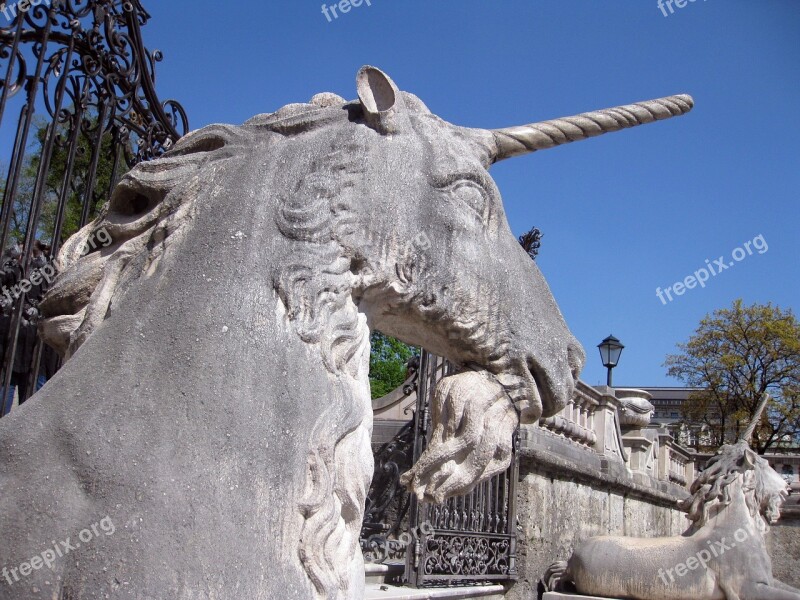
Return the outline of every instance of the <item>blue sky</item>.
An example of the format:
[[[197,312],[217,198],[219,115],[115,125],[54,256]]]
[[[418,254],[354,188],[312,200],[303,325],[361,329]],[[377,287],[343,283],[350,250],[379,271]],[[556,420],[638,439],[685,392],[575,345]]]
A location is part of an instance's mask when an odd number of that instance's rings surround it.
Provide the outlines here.
[[[539,263],[573,332],[588,350],[583,378],[590,384],[604,383],[605,375],[595,345],[611,332],[627,345],[614,377],[617,385],[679,385],[667,377],[662,363],[678,342],[686,340],[706,313],[730,305],[735,298],[797,308],[800,268],[798,134],[800,130],[800,2],[792,0],[696,0],[665,18],[654,0],[402,0],[372,0],[328,23],[319,0],[213,2],[209,0],[143,1],[154,18],[144,29],[146,45],[164,51],[156,82],[161,98],[177,98],[187,109],[193,129],[215,122],[241,123],[249,117],[329,90],[354,99],[356,70],[363,64],[375,64],[446,120],[465,126],[494,127],[516,125],[679,93],[692,93],[697,106],[688,116],[506,161],[493,168],[513,231],[519,235],[535,224],[545,233]],[[769,250],[754,254],[664,305],[655,294],[723,255],[730,263],[732,251],[761,234]]]

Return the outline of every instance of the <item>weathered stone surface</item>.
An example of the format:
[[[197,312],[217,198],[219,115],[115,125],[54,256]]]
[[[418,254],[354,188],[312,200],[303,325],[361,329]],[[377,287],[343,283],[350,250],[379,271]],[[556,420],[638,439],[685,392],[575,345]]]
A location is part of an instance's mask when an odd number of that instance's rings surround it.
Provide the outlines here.
[[[43,305],[45,335],[70,358],[64,368],[29,402],[0,423],[0,565],[19,565],[108,516],[116,526],[114,534],[99,535],[53,562],[53,569],[35,569],[18,581],[0,579],[3,600],[116,598],[196,600],[233,597],[259,600],[319,598],[357,600],[363,596],[364,572],[357,540],[373,462],[370,449],[371,411],[367,379],[370,326],[480,372],[490,397],[468,399],[495,408],[502,430],[482,418],[458,395],[444,394],[446,427],[468,433],[451,446],[452,436],[427,449],[442,468],[425,470],[413,482],[419,491],[443,489],[450,495],[468,489],[493,470],[490,449],[480,441],[490,433],[501,455],[519,418],[529,423],[557,412],[570,398],[585,355],[568,329],[541,274],[509,230],[498,191],[486,169],[497,160],[688,112],[692,99],[681,96],[500,131],[461,128],[444,122],[378,70],[366,66],[357,76],[358,102],[327,94],[252,119],[240,127],[213,125],[184,137],[165,157],[137,166],[121,182],[101,216],[66,243],[59,257],[63,272]],[[83,242],[103,228],[114,242],[84,258]]]
[[[555,562],[545,572],[542,580],[549,590],[565,591],[610,598],[628,598],[634,600],[716,600],[720,598],[743,600],[800,600],[800,591],[775,578],[765,541],[769,525],[777,522],[789,486],[768,464],[749,447],[747,431],[742,441],[722,447],[691,487],[692,496],[682,503],[692,524],[682,536],[664,537],[638,537],[600,536],[581,541],[566,561]]]
[[[401,477],[401,483],[415,490],[420,500],[428,499],[438,503],[468,488],[479,479],[487,479],[507,469],[512,454],[512,441],[508,431],[515,431],[519,421],[502,385],[484,372],[467,371],[445,378],[438,384],[431,406],[432,420],[435,426],[428,444],[428,449],[413,467]]]
[[[772,560],[773,577],[791,586],[800,589],[800,510],[783,512],[780,521],[771,527],[766,538],[767,549]]]
[[[649,423],[655,407],[649,402],[652,398],[650,394],[643,390],[628,388],[617,388],[614,393],[620,400],[622,407],[620,414],[620,425],[624,428],[645,428]]]
[[[603,474],[600,458],[590,451],[570,446],[565,442],[538,430],[534,435],[548,438],[547,443],[539,441],[539,445],[549,447],[565,458],[548,466],[548,456],[542,452],[531,456],[523,449],[518,499],[519,540],[517,549],[519,580],[506,595],[507,600],[529,600],[535,598],[538,582],[554,557],[569,556],[582,541],[596,535],[637,535],[660,536],[677,535],[686,528],[687,521],[684,513],[677,508],[677,501],[687,496],[678,487],[665,484],[660,488],[654,480],[647,486],[636,484],[621,466]],[[528,444],[535,445],[536,441],[528,437]],[[582,473],[578,470],[582,465],[587,468]]]
[[[542,600],[614,600],[616,599],[603,598],[592,596],[565,593],[551,592],[545,592],[543,596],[542,595]]]

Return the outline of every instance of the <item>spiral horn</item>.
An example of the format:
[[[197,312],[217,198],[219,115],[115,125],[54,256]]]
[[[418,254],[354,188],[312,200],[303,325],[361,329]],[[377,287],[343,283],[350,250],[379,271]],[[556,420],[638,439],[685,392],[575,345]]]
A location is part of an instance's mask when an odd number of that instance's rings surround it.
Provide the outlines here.
[[[761,401],[756,411],[750,424],[740,437],[739,442],[749,442],[761,417],[771,397],[767,392],[764,392],[761,397]]]
[[[686,114],[694,107],[694,101],[690,95],[678,95],[586,113],[574,116],[514,127],[492,130],[495,138],[497,149],[493,162],[573,142],[632,127]]]

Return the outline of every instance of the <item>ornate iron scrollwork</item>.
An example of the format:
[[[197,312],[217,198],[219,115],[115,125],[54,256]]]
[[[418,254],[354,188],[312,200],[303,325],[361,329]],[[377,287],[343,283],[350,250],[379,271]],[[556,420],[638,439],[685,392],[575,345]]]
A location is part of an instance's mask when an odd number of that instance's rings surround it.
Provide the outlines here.
[[[464,534],[436,533],[426,538],[424,548],[424,556],[421,567],[426,576],[442,576],[460,578],[470,577],[487,578],[494,576],[506,577],[510,574],[511,552],[511,541],[507,538],[495,538]]]
[[[412,497],[409,513],[409,530],[420,532],[414,553],[407,554],[405,579],[418,587],[438,585],[451,586],[489,581],[510,581],[516,579],[516,484],[518,476],[518,459],[516,451],[519,442],[517,433],[514,440],[512,464],[506,471],[479,485],[469,494],[452,498],[439,505],[421,502]],[[430,434],[429,403],[439,379],[453,373],[455,368],[445,360],[423,351],[420,361],[418,401],[415,416],[414,461],[422,454]]]
[[[390,560],[403,560],[408,543],[398,538],[403,527],[409,506],[409,494],[399,482],[400,475],[409,468],[414,438],[412,424],[408,422],[392,440],[384,445],[375,455],[375,466],[373,479],[368,493],[361,535],[361,547],[366,561],[378,563]]]
[[[150,51],[143,46],[141,28],[150,18],[139,0],[50,0],[46,2],[9,3],[3,7],[11,21],[0,27],[0,123],[12,112],[9,107],[21,99],[5,185],[1,186],[3,201],[0,217],[0,251],[4,251],[13,234],[24,247],[22,262],[25,272],[29,272],[34,241],[41,238],[51,243],[52,257],[56,256],[62,240],[89,221],[100,203],[108,199],[124,167],[160,156],[189,130],[185,111],[176,100],[160,101],[155,91],[155,64],[163,58],[159,51]],[[23,295],[18,299],[6,338],[0,341],[7,350],[0,385],[0,417],[11,409],[7,398],[25,301],[30,301]],[[27,378],[29,383],[18,388],[32,390],[39,371],[41,344],[37,344]],[[47,206],[51,213],[46,232],[42,230],[40,219]],[[32,136],[42,147],[33,158],[28,153]],[[37,111],[49,117],[40,125],[34,121]],[[68,206],[77,212],[69,223]]]
[[[118,140],[126,149],[126,159],[129,165],[160,155],[188,131],[188,119],[182,106],[175,100],[160,101],[155,91],[156,63],[163,59],[160,51],[150,51],[144,47],[140,28],[151,19],[139,0],[53,0],[50,7],[42,3],[16,15],[9,26],[0,28],[0,59],[8,61],[7,76],[0,84],[3,95],[0,113],[7,99],[23,90],[41,84],[45,108],[53,121],[67,126],[77,115],[98,117],[98,125],[108,130],[113,126],[117,128]],[[26,57],[23,48],[32,47],[32,56]],[[28,61],[32,57],[36,63],[29,66]]]
[[[368,492],[360,540],[362,552],[366,562],[379,563],[389,561],[403,561],[409,546],[414,538],[408,533],[407,515],[410,503],[409,492],[399,483],[400,476],[411,467],[413,457],[414,431],[414,421],[411,420],[388,442],[381,447],[374,455],[375,466],[372,482]],[[401,400],[417,391],[419,367],[419,358],[415,356],[408,362],[406,380],[401,387],[380,399],[373,400],[373,409],[382,408],[396,404]]]
[[[405,558],[406,566],[404,580],[418,587],[435,585],[448,586],[486,581],[506,581],[516,579],[516,481],[518,474],[516,451],[518,440],[514,440],[514,460],[508,470],[481,484],[469,494],[450,499],[439,505],[420,503],[400,485],[399,478],[423,452],[430,433],[429,401],[439,379],[454,372],[454,367],[442,359],[423,351],[417,363],[413,365],[413,382],[417,397],[413,421],[405,425],[395,437],[375,454],[375,473],[368,497],[361,539],[362,550],[367,562],[397,561]]]

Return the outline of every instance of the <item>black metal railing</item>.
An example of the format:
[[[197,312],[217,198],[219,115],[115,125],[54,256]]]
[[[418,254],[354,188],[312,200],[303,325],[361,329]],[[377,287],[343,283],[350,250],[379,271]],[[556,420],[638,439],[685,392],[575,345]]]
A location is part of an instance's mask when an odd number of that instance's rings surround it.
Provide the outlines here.
[[[405,562],[404,581],[413,587],[448,586],[516,580],[516,491],[519,469],[517,449],[518,439],[514,440],[512,463],[507,470],[478,486],[469,494],[452,498],[439,505],[420,502],[399,485],[399,477],[423,454],[431,433],[430,402],[439,379],[455,372],[454,366],[442,359],[423,350],[419,360],[419,368],[415,384],[417,399],[413,418],[395,437],[376,452],[375,474],[369,495],[362,534],[362,549],[368,562]]]
[[[26,360],[29,349],[20,341],[35,332],[36,306],[43,290],[30,291],[28,279],[41,265],[43,253],[48,261],[55,257],[63,241],[92,219],[126,169],[139,162],[159,156],[189,130],[185,110],[174,100],[160,101],[155,92],[155,63],[161,60],[160,51],[151,52],[143,46],[141,28],[151,18],[138,0],[53,0],[33,6],[29,3],[8,4],[8,20],[0,28],[0,125],[14,123],[14,135],[0,137],[7,147],[0,156],[10,155],[0,214],[0,249],[3,253],[4,287],[0,294],[5,309],[0,340],[3,344],[3,372],[0,417],[9,411],[8,392],[12,384],[31,393],[40,382],[39,373],[43,346],[35,335],[31,361]],[[19,352],[27,352],[22,365]]]
[[[375,454],[375,466],[373,478],[367,499],[361,535],[361,546],[366,562],[378,563],[403,561],[409,544],[404,535],[408,528],[408,511],[411,499],[409,492],[400,483],[400,476],[411,467],[412,451],[414,439],[413,419],[405,425],[394,438],[382,446]]]

